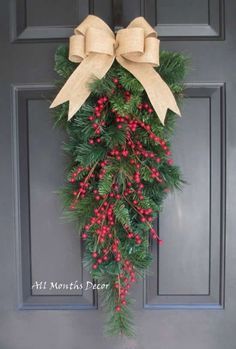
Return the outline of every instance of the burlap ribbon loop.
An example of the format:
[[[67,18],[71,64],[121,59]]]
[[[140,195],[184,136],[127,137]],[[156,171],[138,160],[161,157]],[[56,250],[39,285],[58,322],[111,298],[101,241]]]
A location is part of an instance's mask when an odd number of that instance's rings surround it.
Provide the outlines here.
[[[138,17],[131,22],[126,29],[122,29],[118,31],[116,36],[105,22],[96,16],[89,15],[74,31],[75,35],[70,37],[69,54],[69,59],[73,62],[80,63],[59,92],[50,107],[51,108],[55,107],[69,100],[69,106],[68,119],[70,119],[80,108],[90,94],[88,84],[94,77],[100,79],[107,73],[115,59],[126,69],[138,79],[143,86],[148,96],[153,107],[162,123],[164,122],[168,108],[180,116],[180,112],[172,92],[153,67],[159,66],[159,46],[160,42],[157,38],[157,34],[143,17]]]

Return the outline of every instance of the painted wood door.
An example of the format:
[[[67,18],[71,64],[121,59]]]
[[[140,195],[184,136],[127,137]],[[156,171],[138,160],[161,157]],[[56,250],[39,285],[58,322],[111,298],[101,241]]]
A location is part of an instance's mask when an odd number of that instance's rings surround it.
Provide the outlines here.
[[[236,124],[235,112],[236,106],[235,42],[236,30],[235,22],[236,6],[235,0],[135,0],[123,1],[122,25],[126,25],[136,16],[143,15],[157,29],[161,39],[161,48],[183,52],[190,57],[191,63],[186,83],[186,96],[183,108],[183,117],[178,120],[176,133],[174,137],[174,159],[181,167],[187,182],[183,191],[170,196],[160,217],[159,233],[166,243],[160,248],[152,246],[154,259],[149,275],[133,289],[133,295],[137,300],[134,307],[137,326],[137,338],[128,340],[105,339],[102,331],[103,315],[99,308],[99,297],[92,291],[59,289],[54,283],[86,282],[90,277],[82,267],[82,247],[74,226],[64,222],[61,218],[62,208],[60,200],[55,192],[63,183],[65,157],[61,148],[65,135],[53,126],[52,116],[48,109],[49,101],[55,93],[53,85],[56,77],[53,71],[53,55],[59,43],[65,43],[76,25],[89,13],[97,14],[112,25],[112,0],[13,0],[0,2],[0,125],[1,181],[0,218],[1,222],[0,267],[0,349],[65,349],[91,348],[184,349],[234,349],[236,345],[236,281],[235,188]]]

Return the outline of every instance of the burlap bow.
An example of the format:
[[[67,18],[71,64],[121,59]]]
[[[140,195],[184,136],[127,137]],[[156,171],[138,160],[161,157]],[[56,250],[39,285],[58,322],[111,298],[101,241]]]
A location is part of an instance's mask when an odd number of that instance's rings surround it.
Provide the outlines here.
[[[155,70],[154,67],[159,65],[159,41],[156,33],[143,17],[138,17],[131,22],[126,29],[122,29],[117,32],[116,36],[105,22],[96,16],[90,15],[74,30],[75,35],[70,37],[69,54],[69,59],[73,62],[80,63],[61,89],[49,108],[55,107],[69,100],[69,108],[68,119],[72,118],[86,100],[91,93],[88,84],[94,77],[100,79],[107,73],[115,59],[137,79],[141,83],[145,90],[153,107],[163,124],[168,108],[180,116],[180,112],[173,95],[170,89]]]

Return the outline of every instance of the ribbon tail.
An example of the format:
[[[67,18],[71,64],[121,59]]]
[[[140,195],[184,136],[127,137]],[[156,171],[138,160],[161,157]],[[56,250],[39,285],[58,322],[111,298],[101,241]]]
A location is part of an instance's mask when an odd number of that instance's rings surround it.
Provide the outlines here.
[[[172,91],[170,89],[160,76],[150,64],[140,63],[134,63],[123,58],[120,56],[116,58],[118,62],[134,76],[141,83],[145,90],[153,107],[157,114],[162,124],[164,124],[165,119],[168,108],[181,117],[181,114]]]
[[[68,120],[70,120],[73,116],[80,108],[84,103],[89,96],[91,92],[89,88],[89,83],[95,78],[101,79],[106,73],[110,68],[114,60],[114,57],[104,54],[98,54],[94,53],[85,58],[71,75],[57,95],[50,106],[51,109],[69,100],[69,105]]]

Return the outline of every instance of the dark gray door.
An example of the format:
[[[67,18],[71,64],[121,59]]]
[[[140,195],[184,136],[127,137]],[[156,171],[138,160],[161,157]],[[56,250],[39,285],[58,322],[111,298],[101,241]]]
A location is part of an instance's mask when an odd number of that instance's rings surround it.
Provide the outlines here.
[[[61,147],[64,136],[59,130],[54,129],[48,101],[54,93],[53,83],[56,77],[53,72],[53,58],[55,50],[59,43],[66,42],[74,27],[89,13],[94,13],[112,24],[112,0],[13,0],[0,2],[0,144],[1,160],[0,203],[1,233],[0,256],[0,349],[66,349],[89,348],[108,349],[112,348],[163,349],[236,349],[236,236],[235,231],[236,183],[235,179],[236,133],[236,75],[235,71],[236,2],[232,0],[135,0],[123,1],[123,24],[125,25],[136,16],[143,15],[157,28],[162,40],[162,48],[184,52],[190,56],[192,62],[186,84],[186,94],[182,118],[178,120],[177,130],[174,140],[174,153],[176,161],[181,166],[188,183],[182,192],[169,196],[160,217],[160,234],[165,243],[159,250],[153,245],[154,260],[151,272],[143,284],[139,283],[133,292],[136,298],[135,311],[138,338],[126,341],[104,338],[102,330],[103,317],[96,294],[91,291],[78,291],[41,287],[31,289],[31,285],[37,282],[53,282],[64,283],[89,280],[89,275],[82,269],[80,240],[73,226],[66,223],[60,218],[62,209],[60,201],[55,192],[63,183],[65,160]]]

